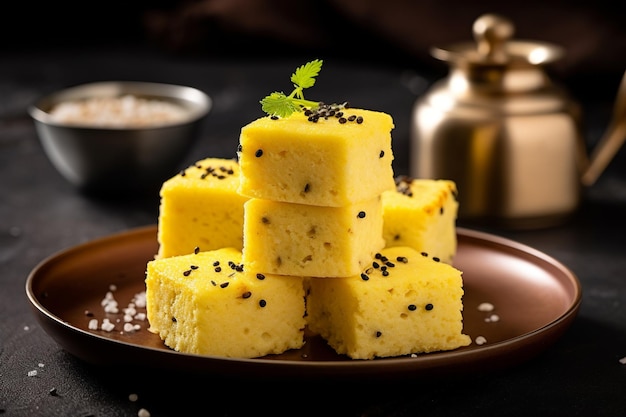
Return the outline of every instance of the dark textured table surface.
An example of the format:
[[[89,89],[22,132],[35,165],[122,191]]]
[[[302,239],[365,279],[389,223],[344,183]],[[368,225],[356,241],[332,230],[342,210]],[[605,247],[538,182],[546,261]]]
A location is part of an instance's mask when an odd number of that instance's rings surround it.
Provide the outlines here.
[[[42,95],[67,86],[99,80],[138,80],[184,84],[203,89],[215,100],[199,140],[180,167],[207,156],[234,157],[240,127],[262,114],[257,100],[275,89],[287,89],[288,74],[303,61],[297,59],[245,61],[204,58],[187,59],[150,51],[129,49],[75,50],[9,53],[0,62],[0,416],[136,416],[143,407],[153,416],[196,415],[224,416],[257,414],[270,415],[413,416],[503,415],[626,416],[626,366],[618,361],[626,356],[626,238],[623,217],[626,212],[626,152],[622,149],[598,183],[586,191],[584,201],[573,220],[562,226],[533,231],[487,230],[531,246],[561,261],[577,275],[583,287],[582,305],[574,323],[556,343],[522,364],[495,371],[453,375],[443,378],[424,378],[417,374],[409,380],[381,382],[377,378],[346,384],[328,382],[254,381],[179,374],[158,375],[149,370],[103,369],[83,362],[66,352],[38,325],[25,293],[25,281],[30,271],[47,256],[66,248],[127,229],[157,223],[158,190],[148,190],[144,195],[107,200],[79,193],[59,175],[44,155],[25,107]],[[344,97],[359,107],[378,109],[393,114],[396,126],[394,132],[395,172],[407,173],[411,105],[430,81],[411,68],[359,65],[329,59],[323,70],[324,80],[315,85],[315,98],[331,101]],[[588,137],[590,147],[598,139],[608,119],[611,101],[584,101],[589,118]],[[129,401],[129,394],[138,394],[138,401]]]

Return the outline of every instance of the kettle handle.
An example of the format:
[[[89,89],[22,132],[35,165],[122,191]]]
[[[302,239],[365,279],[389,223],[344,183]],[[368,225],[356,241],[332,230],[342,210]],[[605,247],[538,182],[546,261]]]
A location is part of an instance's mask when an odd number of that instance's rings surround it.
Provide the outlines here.
[[[590,158],[590,162],[581,179],[583,185],[588,186],[593,185],[623,144],[626,139],[626,71],[622,78],[614,106],[612,119],[605,133],[598,143],[595,147]]]

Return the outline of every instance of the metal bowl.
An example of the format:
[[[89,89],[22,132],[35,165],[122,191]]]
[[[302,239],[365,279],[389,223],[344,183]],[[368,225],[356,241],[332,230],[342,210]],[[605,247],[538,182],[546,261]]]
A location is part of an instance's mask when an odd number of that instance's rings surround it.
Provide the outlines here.
[[[182,161],[198,136],[202,121],[211,109],[212,101],[204,92],[191,87],[156,83],[111,81],[85,84],[65,89],[41,98],[27,110],[34,121],[38,135],[44,150],[53,165],[65,179],[85,191],[125,192],[155,186],[176,173]],[[184,109],[185,115],[180,121],[136,126],[95,125],[88,121],[81,123],[70,123],[57,120],[50,112],[59,103],[97,98],[113,98],[127,95],[148,100],[156,100],[177,105]]]

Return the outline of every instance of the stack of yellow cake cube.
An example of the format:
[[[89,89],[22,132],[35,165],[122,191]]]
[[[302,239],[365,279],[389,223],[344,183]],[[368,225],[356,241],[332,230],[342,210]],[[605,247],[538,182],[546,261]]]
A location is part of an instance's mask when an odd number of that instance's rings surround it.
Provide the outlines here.
[[[391,131],[394,123],[388,114],[363,110],[350,110],[355,120],[341,124],[336,117],[312,123],[304,113],[297,113],[288,118],[276,119],[269,117],[258,119],[243,128],[241,132],[239,158],[241,169],[240,194],[251,198],[245,203],[243,263],[252,269],[275,274],[323,277],[340,277],[358,274],[384,246],[382,207],[382,192],[395,189],[392,167]]]
[[[257,357],[303,346],[305,326],[322,337],[338,352],[356,360],[453,349],[470,343],[469,337],[462,333],[462,273],[450,265],[456,249],[456,191],[453,181],[395,179],[393,175],[391,137],[394,122],[388,114],[360,109],[343,109],[343,115],[313,119],[303,112],[284,118],[262,117],[242,128],[238,152],[239,161],[228,164],[233,177],[204,188],[188,181],[208,171],[205,165],[218,166],[221,160],[205,159],[163,185],[159,221],[159,255],[148,264],[146,283],[150,330],[159,334],[168,346],[183,352],[236,357]],[[220,226],[230,235],[228,241],[218,235]]]

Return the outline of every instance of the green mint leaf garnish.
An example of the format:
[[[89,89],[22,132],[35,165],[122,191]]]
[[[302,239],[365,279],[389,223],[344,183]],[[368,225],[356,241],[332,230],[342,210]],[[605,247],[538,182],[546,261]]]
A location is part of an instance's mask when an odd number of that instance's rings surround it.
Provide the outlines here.
[[[294,89],[288,96],[281,92],[274,92],[264,98],[260,101],[263,111],[271,116],[286,117],[297,111],[302,111],[303,108],[316,108],[320,103],[304,99],[303,90],[314,86],[315,82],[315,78],[320,72],[323,62],[322,60],[316,59],[297,68],[291,76],[291,81],[294,85]]]

